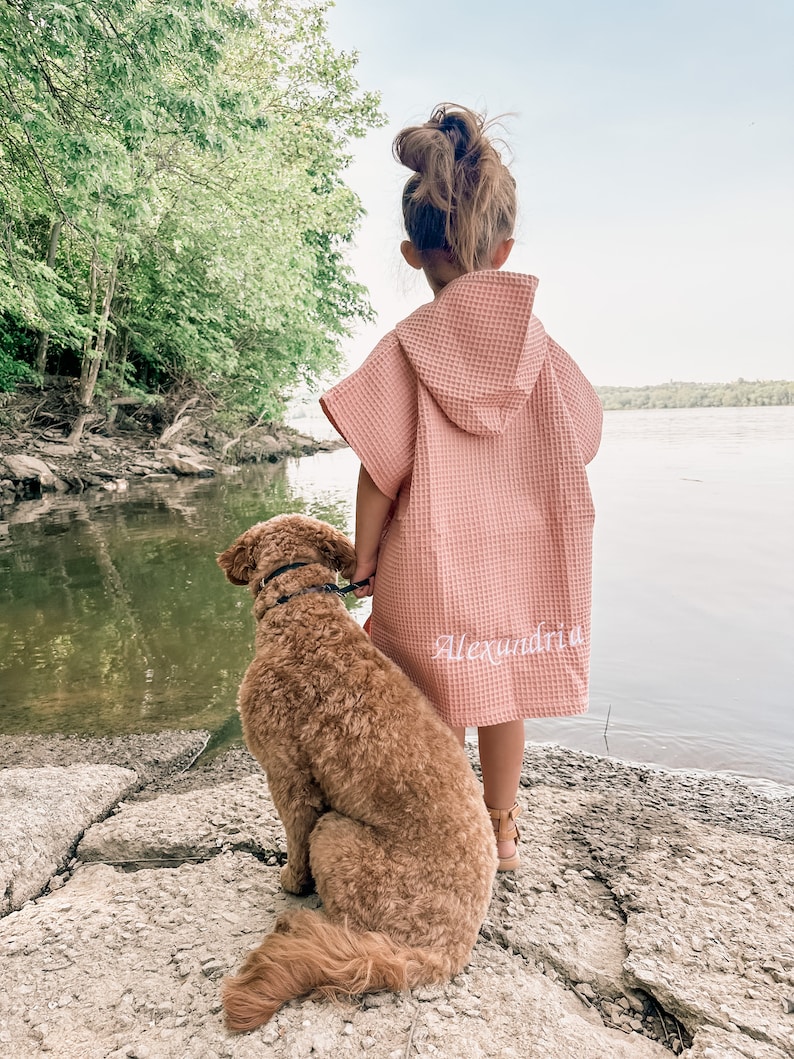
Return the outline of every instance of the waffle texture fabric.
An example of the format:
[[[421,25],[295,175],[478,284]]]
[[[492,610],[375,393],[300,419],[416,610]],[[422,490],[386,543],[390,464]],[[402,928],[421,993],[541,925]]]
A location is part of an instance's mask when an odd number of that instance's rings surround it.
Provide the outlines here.
[[[588,707],[593,506],[585,468],[599,446],[603,413],[597,394],[568,354],[548,336],[533,311],[536,277],[487,269],[467,274],[448,284],[433,301],[419,308],[383,338],[362,366],[320,398],[325,414],[358,456],[379,489],[395,501],[380,546],[374,589],[371,628],[372,641],[420,687],[449,725],[484,726],[518,719],[580,714]]]

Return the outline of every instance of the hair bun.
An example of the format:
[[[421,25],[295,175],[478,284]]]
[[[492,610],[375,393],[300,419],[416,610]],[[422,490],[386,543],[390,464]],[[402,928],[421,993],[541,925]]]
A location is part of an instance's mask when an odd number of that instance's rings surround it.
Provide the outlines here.
[[[449,104],[442,104],[436,108],[428,121],[420,126],[411,126],[403,129],[394,140],[394,154],[398,161],[416,173],[423,174],[434,171],[438,168],[439,156],[449,157],[452,162],[461,162],[480,141],[488,142],[483,135],[483,119],[472,111]]]
[[[515,219],[515,184],[488,135],[485,119],[470,109],[450,103],[438,105],[425,124],[405,128],[395,137],[393,148],[396,159],[414,173],[406,183],[403,195],[403,213],[409,238],[419,251],[444,250],[467,270],[483,267],[498,237],[507,238],[511,235]]]
[[[438,125],[439,131],[446,135],[453,149],[455,160],[459,162],[474,148],[476,141],[481,138],[482,123],[480,120],[478,128],[472,129],[471,122],[467,122],[463,115],[453,112],[448,112],[440,107],[438,113],[442,113]]]

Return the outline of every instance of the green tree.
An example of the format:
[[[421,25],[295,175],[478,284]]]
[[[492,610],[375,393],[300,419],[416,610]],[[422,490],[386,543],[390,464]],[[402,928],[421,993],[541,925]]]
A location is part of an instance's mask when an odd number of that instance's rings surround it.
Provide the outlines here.
[[[79,367],[79,409],[71,439],[80,439],[96,390],[161,389],[187,381],[244,410],[277,415],[284,393],[302,378],[314,376],[336,362],[339,337],[368,310],[364,290],[353,281],[342,255],[359,219],[360,205],[341,180],[348,140],[379,120],[376,96],[359,92],[352,74],[356,57],[336,53],[326,39],[325,3],[278,0],[251,8],[216,0],[5,0],[0,8],[0,93],[5,117],[0,125],[0,201],[3,233],[0,267],[0,351],[21,331],[29,338],[14,349],[44,376],[49,351]]]

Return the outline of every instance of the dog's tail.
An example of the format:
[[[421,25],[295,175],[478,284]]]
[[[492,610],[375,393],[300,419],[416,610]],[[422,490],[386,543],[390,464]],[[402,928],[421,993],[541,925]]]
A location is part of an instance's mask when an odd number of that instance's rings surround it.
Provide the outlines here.
[[[285,1001],[308,994],[330,998],[355,995],[384,989],[398,991],[446,980],[462,967],[464,960],[459,953],[447,953],[403,946],[379,931],[356,933],[346,927],[332,923],[322,914],[307,910],[301,910],[279,918],[273,931],[246,959],[236,976],[223,979],[222,995],[227,1027],[234,1032],[249,1031],[268,1021]]]

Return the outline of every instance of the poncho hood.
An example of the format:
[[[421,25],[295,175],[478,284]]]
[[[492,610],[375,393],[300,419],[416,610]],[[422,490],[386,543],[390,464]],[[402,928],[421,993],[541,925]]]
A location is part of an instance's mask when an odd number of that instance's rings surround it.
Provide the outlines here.
[[[397,338],[420,381],[450,420],[467,433],[482,435],[501,435],[529,399],[548,351],[545,330],[531,312],[538,281],[534,276],[486,269],[461,276],[445,287],[432,303],[425,304],[396,326]]]

